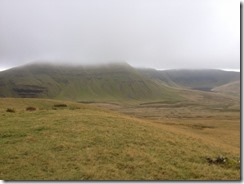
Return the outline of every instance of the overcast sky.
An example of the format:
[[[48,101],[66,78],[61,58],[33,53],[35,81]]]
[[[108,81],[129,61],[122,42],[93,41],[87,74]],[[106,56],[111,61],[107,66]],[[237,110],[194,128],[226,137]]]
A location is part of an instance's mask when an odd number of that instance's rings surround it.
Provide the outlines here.
[[[240,65],[240,1],[234,0],[0,0],[0,68],[7,68],[35,61],[72,62],[84,64],[116,61],[124,61],[136,67],[148,67],[160,69],[179,68],[212,68],[239,69]]]

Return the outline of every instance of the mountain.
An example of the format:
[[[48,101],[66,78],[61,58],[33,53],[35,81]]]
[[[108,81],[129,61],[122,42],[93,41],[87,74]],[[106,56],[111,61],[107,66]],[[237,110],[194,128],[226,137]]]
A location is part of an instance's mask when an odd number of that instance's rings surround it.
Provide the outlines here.
[[[21,66],[6,71],[0,72],[0,97],[29,97],[48,98],[81,101],[102,101],[111,100],[109,101],[117,100],[121,101],[128,100],[170,100],[182,99],[175,90],[166,86],[160,84],[148,78],[126,63],[106,64],[98,66],[71,66],[37,63]]]
[[[98,65],[82,65],[59,65],[43,63],[32,63],[27,65],[0,72],[0,97],[13,97],[36,98],[47,98],[88,102],[93,102],[116,101],[121,102],[130,101],[165,101],[174,102],[188,98],[193,94],[192,90],[187,92],[187,97],[183,95],[181,89],[209,91],[215,92],[224,90],[218,87],[236,81],[240,80],[240,74],[237,72],[230,72],[218,70],[170,70],[160,71],[152,69],[137,69],[132,67],[126,63],[117,63]],[[224,93],[229,95],[233,89],[229,87],[230,92]]]
[[[221,70],[213,69],[191,70],[184,69],[180,70],[165,70],[161,71],[152,69],[140,69],[139,71],[144,74],[146,75],[153,80],[155,80],[164,84],[166,84],[170,86],[188,88],[198,90],[206,91],[210,91],[214,88],[225,84],[239,80],[240,80],[240,73],[238,72],[225,71]]]

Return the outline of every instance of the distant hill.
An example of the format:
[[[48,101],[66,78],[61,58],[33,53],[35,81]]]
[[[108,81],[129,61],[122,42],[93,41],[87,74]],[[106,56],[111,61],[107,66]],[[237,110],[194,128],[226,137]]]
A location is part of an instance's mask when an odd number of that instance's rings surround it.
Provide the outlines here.
[[[214,88],[234,81],[240,80],[240,73],[238,72],[225,71],[213,69],[193,70],[166,70],[160,71],[152,69],[140,69],[139,71],[144,74],[151,78],[153,80],[159,81],[170,86],[188,88],[198,90],[206,91],[210,91]]]
[[[97,66],[69,66],[34,63],[34,64],[27,65],[0,72],[0,97],[30,97],[49,98],[82,101],[100,101],[111,100],[109,101],[118,100],[122,101],[125,100],[159,100],[169,100],[167,99],[175,100],[183,98],[176,93],[174,89],[164,86],[148,78],[126,63],[108,64]]]
[[[214,88],[213,87],[212,91],[219,93],[230,95],[238,97],[240,97],[240,82],[239,80],[237,81],[231,82]]]

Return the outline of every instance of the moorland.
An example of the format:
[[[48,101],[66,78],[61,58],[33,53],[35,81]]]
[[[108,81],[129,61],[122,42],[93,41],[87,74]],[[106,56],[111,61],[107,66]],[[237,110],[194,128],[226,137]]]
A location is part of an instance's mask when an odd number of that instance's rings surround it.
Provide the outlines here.
[[[210,70],[172,70],[136,69],[125,63],[110,64],[99,66],[70,66],[36,63],[0,72],[0,145],[2,149],[0,153],[0,178],[4,180],[240,180],[240,73],[209,69]]]

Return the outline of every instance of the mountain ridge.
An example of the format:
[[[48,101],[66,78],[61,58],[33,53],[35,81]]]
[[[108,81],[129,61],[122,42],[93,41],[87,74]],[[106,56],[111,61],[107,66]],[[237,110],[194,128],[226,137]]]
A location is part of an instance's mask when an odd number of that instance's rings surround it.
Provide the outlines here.
[[[210,91],[214,88],[225,84],[239,80],[240,80],[240,73],[238,72],[225,71],[218,69],[199,69],[195,70],[191,69],[179,69],[163,70],[145,69],[141,69],[140,72],[145,74],[152,79],[160,81],[170,86],[176,87],[180,87],[198,90],[205,91]]]
[[[173,98],[172,94],[173,90],[167,87],[162,86],[145,77],[139,72],[129,65],[124,63],[117,64],[109,64],[98,66],[73,66],[37,64],[33,64],[11,69],[0,73],[0,96],[21,97],[41,97],[76,100],[122,100],[126,99],[130,100],[151,99],[162,99]],[[180,98],[175,93],[174,98]]]
[[[154,100],[176,101],[185,99],[184,98],[177,89],[191,89],[204,91],[208,91],[222,85],[238,80],[238,73],[229,72],[218,70],[167,70],[161,71],[153,69],[141,69],[135,68],[124,62],[118,63],[110,63],[98,65],[69,65],[49,63],[32,63],[0,72],[0,97],[21,97],[62,99],[76,101],[131,101],[146,100],[150,101]]]

